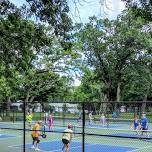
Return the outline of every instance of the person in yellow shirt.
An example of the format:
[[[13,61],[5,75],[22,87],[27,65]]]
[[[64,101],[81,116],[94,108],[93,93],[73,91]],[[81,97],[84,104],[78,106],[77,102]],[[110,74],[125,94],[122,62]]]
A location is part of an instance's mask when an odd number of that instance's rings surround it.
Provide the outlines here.
[[[37,121],[39,122],[36,122],[32,129],[32,134],[31,135],[33,140],[32,144],[32,148],[33,148],[38,151],[40,151],[40,148],[39,150],[38,146],[40,142],[39,136],[41,136],[40,131],[40,130],[42,126],[42,122],[41,121]]]
[[[65,129],[63,134],[62,137],[63,147],[62,148],[62,152],[64,151],[65,148],[66,150],[66,152],[69,152],[70,143],[72,139],[73,130],[72,132],[72,130],[73,126],[70,124],[69,124],[67,129]]]
[[[33,119],[32,113],[28,112],[26,118],[26,119],[28,123],[29,127],[31,127],[32,123],[32,117]]]

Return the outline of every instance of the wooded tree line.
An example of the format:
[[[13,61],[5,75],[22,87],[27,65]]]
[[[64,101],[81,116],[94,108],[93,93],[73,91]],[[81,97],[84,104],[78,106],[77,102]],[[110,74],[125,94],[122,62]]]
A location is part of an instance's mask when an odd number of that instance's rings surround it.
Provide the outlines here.
[[[84,24],[78,23],[74,25],[68,14],[69,10],[68,4],[66,0],[53,1],[33,0],[27,0],[26,4],[19,8],[8,1],[4,1],[0,3],[1,12],[0,21],[0,47],[0,97],[1,101],[7,101],[7,103],[21,99],[28,102],[37,101],[112,101],[146,101],[152,99],[152,26],[151,22],[152,16],[152,1],[146,2],[141,0],[140,4],[131,3],[131,1],[126,1],[126,9],[118,16],[116,20],[101,19],[94,16],[89,18],[89,22]],[[72,86],[73,80],[69,73],[74,73],[74,69],[78,69],[81,74],[81,86]]]

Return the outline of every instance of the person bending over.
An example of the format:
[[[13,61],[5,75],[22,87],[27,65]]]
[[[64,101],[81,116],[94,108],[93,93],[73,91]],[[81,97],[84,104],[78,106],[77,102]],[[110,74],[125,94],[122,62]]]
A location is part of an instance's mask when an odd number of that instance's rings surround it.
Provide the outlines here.
[[[63,134],[62,137],[62,144],[63,142],[62,152],[64,152],[64,148],[66,151],[67,152],[69,152],[69,149],[72,138],[73,131],[72,130],[73,126],[70,124],[69,124],[67,129],[65,129]]]

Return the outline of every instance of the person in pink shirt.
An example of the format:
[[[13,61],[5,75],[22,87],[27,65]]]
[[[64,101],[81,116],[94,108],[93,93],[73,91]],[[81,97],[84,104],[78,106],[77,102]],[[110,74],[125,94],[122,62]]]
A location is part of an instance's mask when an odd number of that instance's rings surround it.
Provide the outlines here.
[[[49,130],[52,130],[53,128],[53,117],[51,112],[48,118],[48,122]]]

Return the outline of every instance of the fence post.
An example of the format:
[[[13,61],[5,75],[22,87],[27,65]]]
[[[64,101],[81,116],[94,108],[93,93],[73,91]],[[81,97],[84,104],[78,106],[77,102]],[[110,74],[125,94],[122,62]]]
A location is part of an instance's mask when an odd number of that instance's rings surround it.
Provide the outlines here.
[[[85,105],[83,101],[82,108],[83,112],[83,116],[82,127],[83,127],[82,134],[82,152],[85,152]]]
[[[24,117],[23,115],[24,119],[24,123],[23,121],[24,125],[24,129],[23,132],[24,130],[23,137],[23,152],[25,152],[25,147],[26,141],[25,140],[25,136],[26,132],[25,134],[26,128],[26,123],[25,125],[26,119],[26,102],[24,100],[23,106],[24,104],[23,108],[24,112],[23,110],[24,114]]]

